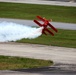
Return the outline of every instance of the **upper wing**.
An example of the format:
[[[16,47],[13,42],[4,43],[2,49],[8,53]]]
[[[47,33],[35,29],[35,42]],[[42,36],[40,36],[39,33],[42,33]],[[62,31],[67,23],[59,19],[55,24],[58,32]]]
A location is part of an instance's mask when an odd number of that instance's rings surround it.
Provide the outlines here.
[[[44,22],[46,20],[40,16],[37,16],[37,18]]]

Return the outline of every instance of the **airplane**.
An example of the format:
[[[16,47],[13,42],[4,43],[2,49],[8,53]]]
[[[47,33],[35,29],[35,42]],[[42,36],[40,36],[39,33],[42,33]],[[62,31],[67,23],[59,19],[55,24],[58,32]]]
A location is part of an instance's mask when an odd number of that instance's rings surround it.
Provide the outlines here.
[[[46,27],[48,27],[48,26],[52,28],[55,32],[59,32],[58,31],[52,24],[48,23],[53,20],[48,20],[45,18],[40,17],[42,16],[36,16],[37,18],[43,22],[43,24],[36,20],[34,20],[35,23],[41,27],[43,27],[42,34],[48,35],[47,34],[46,32],[50,33],[53,37],[54,35],[54,33]]]

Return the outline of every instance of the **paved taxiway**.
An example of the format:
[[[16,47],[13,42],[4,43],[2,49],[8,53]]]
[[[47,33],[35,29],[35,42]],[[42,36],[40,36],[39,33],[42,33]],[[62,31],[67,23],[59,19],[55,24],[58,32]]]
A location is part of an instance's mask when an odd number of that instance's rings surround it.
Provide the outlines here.
[[[29,44],[25,44],[11,43],[0,43],[0,55],[4,55],[15,56],[27,57],[39,59],[53,60],[55,63],[61,63],[72,64],[76,64],[76,59],[75,61],[76,57],[76,49],[75,48],[71,48],[59,47],[42,45]]]
[[[0,22],[7,21],[8,22],[12,22],[25,25],[30,26],[39,26],[32,21],[34,20],[27,20],[15,19],[4,18],[0,18]],[[51,24],[57,28],[62,29],[63,29],[76,30],[76,24],[71,23],[67,23],[55,22],[51,22]]]

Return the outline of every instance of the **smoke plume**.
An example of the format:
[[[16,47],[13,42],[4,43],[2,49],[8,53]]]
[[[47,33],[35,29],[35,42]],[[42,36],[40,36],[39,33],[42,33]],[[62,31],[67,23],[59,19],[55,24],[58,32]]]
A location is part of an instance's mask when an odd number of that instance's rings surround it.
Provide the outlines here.
[[[39,37],[42,33],[42,31],[43,27],[38,28],[34,27],[32,27],[24,25],[11,22],[0,22],[0,42],[4,42],[13,41],[19,40],[23,38],[27,38],[25,39],[29,38],[27,39],[33,39]]]

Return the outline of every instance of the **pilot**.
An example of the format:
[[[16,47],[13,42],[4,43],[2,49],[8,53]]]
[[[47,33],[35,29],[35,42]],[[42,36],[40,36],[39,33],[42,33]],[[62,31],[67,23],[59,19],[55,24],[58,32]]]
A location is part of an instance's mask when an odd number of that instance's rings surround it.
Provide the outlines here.
[[[47,18],[42,18],[45,20],[43,24],[43,27],[46,28],[50,20],[51,23],[52,19],[48,20],[45,19]]]

